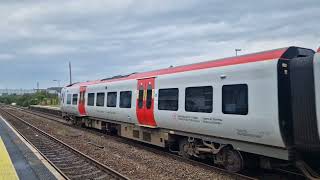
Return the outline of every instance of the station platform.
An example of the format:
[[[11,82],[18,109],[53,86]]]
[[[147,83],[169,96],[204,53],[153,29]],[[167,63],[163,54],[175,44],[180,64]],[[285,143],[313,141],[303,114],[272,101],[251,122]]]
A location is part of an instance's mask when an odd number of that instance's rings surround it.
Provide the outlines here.
[[[31,105],[31,107],[37,108],[48,109],[60,111],[62,109],[58,106],[52,106],[38,105]]]
[[[11,126],[4,118],[0,116],[0,180],[11,180],[18,179],[25,180],[49,179],[47,180],[60,179],[64,179],[60,174],[47,160],[43,158],[41,154],[31,145],[18,133],[14,130]]]
[[[31,110],[35,110],[40,111],[46,113],[52,114],[55,115],[60,116],[62,115],[61,110],[62,109],[58,106],[50,106],[36,105],[32,105],[29,107]]]

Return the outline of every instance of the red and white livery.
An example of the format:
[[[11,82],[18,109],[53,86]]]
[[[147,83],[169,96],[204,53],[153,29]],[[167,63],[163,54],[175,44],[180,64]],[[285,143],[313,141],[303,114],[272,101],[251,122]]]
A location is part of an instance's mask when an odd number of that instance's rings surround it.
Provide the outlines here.
[[[262,155],[260,159],[289,161],[295,159],[296,155],[308,152],[320,152],[320,82],[315,80],[320,78],[320,55],[312,50],[298,47],[289,47],[264,52],[181,66],[140,73],[135,73],[125,76],[118,76],[102,80],[72,84],[62,89],[62,111],[65,118],[92,128],[96,128],[108,132],[116,132],[118,135],[178,151],[184,156],[210,157],[214,159],[215,163],[222,165],[231,171],[239,171],[245,167],[245,157],[252,155]]]

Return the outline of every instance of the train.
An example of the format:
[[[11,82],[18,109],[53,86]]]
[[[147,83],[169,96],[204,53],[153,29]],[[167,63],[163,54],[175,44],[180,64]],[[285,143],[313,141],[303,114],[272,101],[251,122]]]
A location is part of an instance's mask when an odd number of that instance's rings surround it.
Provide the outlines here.
[[[217,165],[222,166],[230,172],[239,172],[246,168],[249,163],[248,157],[256,157],[259,166],[267,168],[276,162],[286,164],[290,164],[302,160],[303,155],[311,153],[319,154],[320,150],[320,80],[320,52],[305,48],[292,46],[277,49],[220,59],[144,72],[116,76],[104,79],[71,84],[63,88],[61,92],[61,109],[63,118],[74,123],[142,142],[165,148],[177,153],[186,158],[196,157],[211,160]]]

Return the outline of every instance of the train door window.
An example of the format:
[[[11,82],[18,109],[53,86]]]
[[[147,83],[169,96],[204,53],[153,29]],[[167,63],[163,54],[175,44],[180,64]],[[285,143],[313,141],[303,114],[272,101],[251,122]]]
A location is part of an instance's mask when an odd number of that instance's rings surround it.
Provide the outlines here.
[[[67,104],[69,104],[70,106],[71,102],[71,94],[67,94]]]
[[[186,88],[185,99],[185,110],[188,112],[196,112],[211,113],[213,109],[213,90],[212,86],[203,86],[201,87],[190,87]]]
[[[172,88],[168,89],[159,89],[158,104],[158,109],[161,110],[177,111],[178,109],[178,100],[179,92],[178,88]]]
[[[65,102],[65,95],[66,94],[62,93],[61,98],[62,104],[66,103]]]
[[[248,88],[247,84],[238,84],[234,85],[224,85],[222,88],[222,110],[224,114],[233,114],[244,115],[248,114]]]
[[[152,104],[152,92],[153,92],[151,84],[150,86],[149,84],[147,90],[146,105],[147,109],[150,109]]]
[[[138,101],[138,106],[140,110],[143,106],[143,102],[144,90],[143,86],[140,86],[139,90]]]
[[[116,107],[117,99],[117,92],[108,92],[107,97],[107,107]]]
[[[80,92],[79,103],[79,104],[83,104],[84,106],[85,97],[84,99],[85,93],[86,92]]]
[[[95,93],[88,93],[88,98],[87,105],[90,106],[94,106],[94,101]]]
[[[77,105],[78,99],[78,94],[73,94],[72,101],[72,105]]]
[[[123,91],[121,92],[120,93],[120,108],[131,108],[131,106],[132,92],[130,91]]]
[[[104,106],[105,98],[105,93],[97,93],[96,106]]]

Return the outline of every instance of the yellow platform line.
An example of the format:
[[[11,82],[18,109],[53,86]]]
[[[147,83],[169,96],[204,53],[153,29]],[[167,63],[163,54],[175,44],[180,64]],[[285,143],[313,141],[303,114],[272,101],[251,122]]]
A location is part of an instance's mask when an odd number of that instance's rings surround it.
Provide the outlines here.
[[[2,140],[0,136],[0,180],[17,180],[19,179],[15,169],[13,165],[10,157]]]

